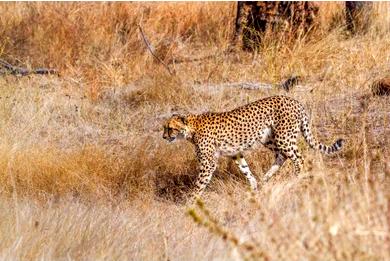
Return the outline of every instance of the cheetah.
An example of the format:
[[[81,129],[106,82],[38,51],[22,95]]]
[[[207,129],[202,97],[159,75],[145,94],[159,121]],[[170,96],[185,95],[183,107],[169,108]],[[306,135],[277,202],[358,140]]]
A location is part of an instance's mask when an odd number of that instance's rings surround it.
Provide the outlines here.
[[[297,138],[300,131],[311,148],[318,150],[326,154],[331,154],[339,151],[344,143],[344,139],[339,139],[330,146],[325,145],[317,141],[313,135],[309,126],[309,119],[301,103],[287,96],[274,96],[265,98],[226,112],[214,113],[209,112],[204,114],[183,116],[174,114],[164,125],[163,138],[170,142],[180,139],[186,139],[195,145],[196,154],[200,167],[200,172],[190,196],[192,198],[199,196],[210,181],[217,166],[218,156],[230,156],[234,160],[240,171],[248,180],[252,190],[257,190],[257,182],[243,156],[243,152],[254,147],[260,143],[275,153],[275,160],[273,164],[264,176],[263,181],[266,182],[277,172],[288,158],[292,161],[295,175],[300,173],[304,161],[297,144]]]

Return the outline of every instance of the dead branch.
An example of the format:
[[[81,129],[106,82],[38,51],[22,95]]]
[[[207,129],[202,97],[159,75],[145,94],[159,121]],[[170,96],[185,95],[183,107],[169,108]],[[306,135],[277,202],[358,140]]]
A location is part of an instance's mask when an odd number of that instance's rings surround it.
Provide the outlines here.
[[[373,82],[370,87],[373,95],[376,96],[389,96],[390,94],[390,77],[385,77],[383,78],[382,78]]]
[[[212,85],[215,87],[224,87],[237,88],[249,90],[269,90],[275,88],[281,88],[288,92],[293,87],[299,84],[301,78],[298,76],[292,76],[281,82],[278,84],[265,83],[253,82],[239,82],[223,84]]]
[[[246,82],[239,82],[237,83],[232,83],[226,84],[223,86],[228,87],[237,88],[249,90],[261,90],[272,89],[274,85],[272,84],[264,83]]]
[[[30,69],[14,66],[7,62],[1,59],[0,60],[0,68],[3,68],[4,70],[0,72],[0,74],[9,74],[19,76],[26,76],[32,74],[48,75],[51,74],[59,75],[58,71],[56,69],[40,68],[29,70]]]
[[[190,58],[186,57],[180,58],[173,58],[168,61],[168,64],[172,64],[189,63],[203,61],[208,60],[213,58],[217,58],[223,56],[228,55],[236,51],[234,45],[230,44],[225,50],[220,51],[210,55],[206,55],[201,57]]]
[[[161,58],[160,58],[155,54],[153,50],[155,49],[151,44],[149,40],[146,37],[142,28],[140,24],[138,26],[140,33],[147,48],[154,58],[166,68],[170,75],[172,75],[174,74],[167,65],[163,62]]]
[[[299,84],[301,80],[301,77],[299,76],[290,76],[290,77],[280,83],[279,86],[280,87],[288,92],[291,88]]]
[[[192,58],[187,58],[171,59],[168,64],[173,64],[188,63],[202,61],[207,60],[213,58],[217,56],[217,54],[211,54],[213,55],[202,56],[204,57]]]

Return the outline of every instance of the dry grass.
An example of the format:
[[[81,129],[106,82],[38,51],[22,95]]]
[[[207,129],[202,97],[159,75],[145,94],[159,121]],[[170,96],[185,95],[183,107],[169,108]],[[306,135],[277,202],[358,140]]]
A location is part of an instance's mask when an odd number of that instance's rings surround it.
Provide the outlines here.
[[[322,3],[320,28],[311,37],[286,45],[271,38],[264,42],[259,53],[253,54],[238,51],[229,55],[222,54],[229,43],[235,12],[233,3],[0,3],[0,57],[13,62],[35,67],[45,66],[60,68],[62,77],[0,77],[0,239],[0,260],[237,260],[255,258],[254,251],[271,260],[390,260],[389,252],[390,110],[389,97],[371,97],[369,87],[372,81],[389,73],[390,39],[388,3],[376,3],[373,24],[367,34],[350,37],[343,31],[342,3]],[[229,159],[221,159],[219,168],[204,196],[205,205],[192,212],[206,228],[199,228],[186,213],[187,207],[176,203],[177,191],[186,188],[196,175],[196,162],[193,149],[188,143],[167,144],[162,140],[161,123],[174,112],[195,112],[227,110],[265,96],[285,93],[281,90],[248,91],[223,87],[220,83],[243,81],[279,82],[292,74],[303,76],[303,85],[287,94],[305,103],[320,141],[330,142],[341,136],[349,143],[337,157],[323,157],[300,143],[306,159],[304,173],[298,177],[291,176],[291,164],[286,164],[277,176],[252,198],[247,193],[247,183]],[[139,21],[159,54],[167,62],[172,59],[201,57],[216,53],[216,57],[200,62],[174,64],[177,75],[171,76],[147,53],[137,30]],[[273,160],[272,155],[264,149],[248,153],[247,159],[259,181]],[[238,240],[235,244],[230,237],[224,238],[224,230]],[[254,250],[245,249],[245,245],[253,246]]]

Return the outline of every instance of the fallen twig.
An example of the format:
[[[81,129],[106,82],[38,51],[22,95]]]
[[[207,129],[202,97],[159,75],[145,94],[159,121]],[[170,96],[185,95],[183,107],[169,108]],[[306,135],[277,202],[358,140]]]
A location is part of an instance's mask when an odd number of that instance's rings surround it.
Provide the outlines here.
[[[39,75],[53,74],[57,75],[59,74],[57,70],[56,69],[40,68],[29,70],[30,69],[14,66],[7,62],[1,59],[0,60],[0,68],[5,68],[4,72],[0,71],[0,74],[8,74],[20,76],[24,76],[32,74],[41,74]]]
[[[161,58],[160,58],[155,54],[153,50],[155,49],[151,44],[148,39],[147,39],[141,26],[142,25],[138,25],[139,30],[145,44],[147,48],[154,58],[157,60],[166,68],[170,75],[172,75],[174,74],[167,65],[163,62]]]

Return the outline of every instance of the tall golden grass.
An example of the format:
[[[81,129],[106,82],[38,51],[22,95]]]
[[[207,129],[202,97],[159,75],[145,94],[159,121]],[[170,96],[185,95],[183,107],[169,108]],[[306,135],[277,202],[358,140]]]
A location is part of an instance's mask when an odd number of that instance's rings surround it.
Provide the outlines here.
[[[389,260],[389,190],[390,164],[389,97],[370,97],[369,83],[389,73],[388,60],[390,54],[389,3],[374,3],[373,23],[367,33],[352,37],[344,31],[343,3],[321,3],[319,28],[311,36],[287,45],[270,38],[261,45],[258,53],[246,53],[238,50],[230,54],[224,54],[232,35],[235,11],[235,3],[0,3],[0,58],[22,66],[59,68],[61,76],[0,77],[0,260],[233,260],[267,258],[271,260]],[[253,196],[248,196],[246,182],[229,159],[221,159],[219,168],[203,197],[204,204],[190,211],[196,222],[186,214],[187,207],[176,203],[181,190],[186,190],[197,174],[197,165],[192,146],[185,142],[166,144],[162,138],[161,123],[174,112],[187,113],[228,110],[263,97],[281,93],[297,98],[308,108],[315,132],[321,141],[330,142],[340,136],[348,141],[342,153],[332,157],[325,157],[311,150],[302,142],[300,146],[305,157],[305,171],[298,177],[293,176],[290,163],[286,164],[278,175]],[[251,91],[225,87],[222,83],[251,81],[275,83],[293,74],[303,76],[302,84],[288,93],[278,89]],[[197,58],[215,54],[212,58],[195,62],[171,64],[177,73],[172,77],[147,51],[138,31],[138,23],[142,26],[158,55],[167,62],[179,58]],[[259,181],[273,160],[272,154],[261,149],[247,154],[249,164]]]

